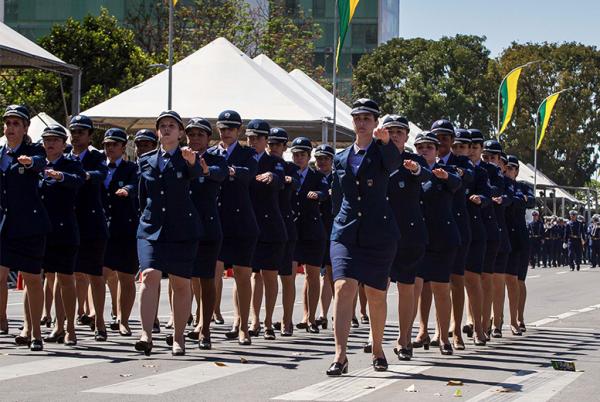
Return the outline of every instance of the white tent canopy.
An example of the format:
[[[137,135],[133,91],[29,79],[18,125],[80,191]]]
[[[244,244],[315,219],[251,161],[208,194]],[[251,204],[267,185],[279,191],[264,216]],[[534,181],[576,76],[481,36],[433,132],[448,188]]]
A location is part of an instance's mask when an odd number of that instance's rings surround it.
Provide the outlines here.
[[[173,66],[173,100],[172,109],[177,111],[183,118],[202,116],[214,122],[222,110],[229,109],[237,110],[244,119],[261,118],[267,120],[273,126],[285,127],[291,134],[320,136],[325,111],[319,108],[316,102],[311,102],[288,85],[284,85],[281,80],[276,80],[254,61],[224,38],[218,38]],[[167,106],[168,71],[163,71],[140,84],[84,112],[96,122],[132,129],[154,127],[155,119]],[[338,130],[348,132],[349,128],[338,125]]]
[[[0,68],[14,68],[18,69],[27,68],[34,68],[56,72],[61,74],[68,75],[73,77],[72,100],[72,112],[76,114],[79,110],[79,93],[81,72],[78,67],[65,62],[1,22],[0,23]]]

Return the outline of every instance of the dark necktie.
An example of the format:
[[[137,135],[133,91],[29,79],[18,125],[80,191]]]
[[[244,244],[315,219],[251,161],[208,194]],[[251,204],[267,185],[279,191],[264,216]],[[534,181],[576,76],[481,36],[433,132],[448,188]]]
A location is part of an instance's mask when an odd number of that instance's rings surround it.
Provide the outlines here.
[[[358,155],[365,155],[366,151],[367,150],[362,150],[362,149],[358,151],[357,154]]]
[[[108,164],[108,168],[112,169],[116,169],[117,166],[116,163],[112,162]]]
[[[168,159],[171,157],[171,154],[167,152],[166,152],[164,153],[163,154],[163,158]]]

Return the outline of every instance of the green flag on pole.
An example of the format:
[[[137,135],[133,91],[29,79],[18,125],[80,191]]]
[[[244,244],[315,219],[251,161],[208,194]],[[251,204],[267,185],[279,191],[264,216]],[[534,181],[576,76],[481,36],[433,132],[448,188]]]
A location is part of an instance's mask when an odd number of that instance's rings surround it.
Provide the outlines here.
[[[336,51],[336,71],[338,67],[339,58],[346,34],[350,23],[352,19],[359,1],[360,0],[338,0],[339,20],[339,34],[338,45]]]
[[[500,93],[502,101],[502,112],[501,127],[499,131],[499,134],[503,133],[511,119],[517,97],[517,91],[518,81],[523,67],[518,67],[511,71],[504,79],[501,84]]]
[[[537,144],[536,149],[539,149],[544,138],[545,134],[551,115],[553,109],[557,101],[559,96],[562,91],[549,95],[541,104],[538,109],[538,122],[541,122],[541,129],[539,139]]]

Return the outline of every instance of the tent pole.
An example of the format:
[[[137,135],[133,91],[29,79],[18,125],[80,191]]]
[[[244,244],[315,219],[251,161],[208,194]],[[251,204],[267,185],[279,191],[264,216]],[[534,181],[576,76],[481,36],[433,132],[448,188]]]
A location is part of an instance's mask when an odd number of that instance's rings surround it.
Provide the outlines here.
[[[333,37],[334,41],[333,52],[333,86],[332,90],[333,100],[333,131],[332,136],[333,148],[336,149],[337,136],[336,123],[337,114],[336,111],[337,89],[337,64],[336,60],[338,43],[338,0],[336,0],[334,6],[334,32]],[[341,54],[341,48],[340,50],[340,56]]]
[[[172,106],[172,76],[173,54],[173,18],[174,8],[173,1],[169,0],[169,21],[168,42],[169,50],[168,59],[169,57],[168,64],[168,109],[171,110]]]
[[[537,186],[537,152],[538,130],[538,116],[536,111],[536,115],[534,119],[535,123],[535,127],[534,146],[534,198],[537,194],[536,195]]]
[[[80,108],[81,86],[81,70],[77,69],[72,76],[72,81],[71,98],[71,115],[74,116],[80,114]]]

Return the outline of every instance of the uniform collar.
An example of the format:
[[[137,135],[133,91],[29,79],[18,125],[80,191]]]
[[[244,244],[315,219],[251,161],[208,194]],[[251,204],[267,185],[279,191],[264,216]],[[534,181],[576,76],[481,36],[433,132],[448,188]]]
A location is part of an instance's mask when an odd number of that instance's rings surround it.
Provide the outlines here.
[[[120,165],[123,159],[123,157],[119,157],[121,158],[117,159],[114,163],[116,166],[117,167]],[[107,157],[106,164],[107,166],[111,163],[109,159]]]
[[[442,157],[439,157],[439,160],[443,162],[444,164],[448,164],[448,161],[450,157],[451,153],[450,151],[449,153]]]
[[[373,142],[372,140],[365,148],[360,148],[356,142],[354,143],[353,144],[353,151],[355,155],[358,154],[359,151],[364,150],[366,154],[366,152],[370,147]]]
[[[80,160],[83,160],[85,156],[88,151],[89,148],[85,148],[80,154],[75,154],[72,150],[71,154],[76,157]]]
[[[159,153],[161,156],[165,153],[167,153],[171,156],[173,156],[175,153],[177,149],[177,147],[176,147],[169,151],[166,151],[161,147],[159,151]]]
[[[49,164],[56,165],[56,163],[58,163],[63,157],[62,153],[60,156],[59,154],[59,157],[52,161],[51,161],[47,159],[46,159],[48,163]]]
[[[298,170],[298,174],[303,177],[306,177],[308,170],[309,169],[308,166],[305,169],[301,170],[300,169]]]
[[[261,157],[265,154],[265,151],[264,151],[260,153],[256,153],[254,156],[254,158],[258,161],[260,161]]]
[[[226,148],[223,145],[223,143],[219,143],[218,147],[220,151],[221,150],[225,150],[226,151],[228,156],[233,152],[238,143],[238,141],[236,141],[230,145]]]

